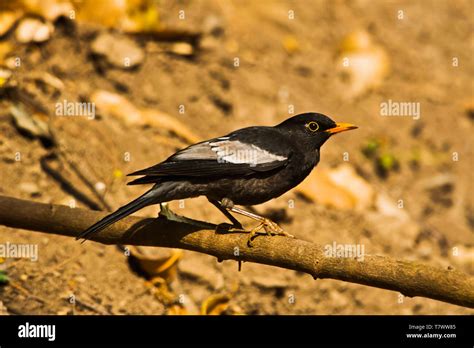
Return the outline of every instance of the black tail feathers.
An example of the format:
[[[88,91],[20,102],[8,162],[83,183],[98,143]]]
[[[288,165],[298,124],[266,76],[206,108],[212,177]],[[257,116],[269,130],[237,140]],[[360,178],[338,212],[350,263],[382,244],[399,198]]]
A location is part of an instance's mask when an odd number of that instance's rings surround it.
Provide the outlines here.
[[[136,199],[125,205],[120,208],[114,212],[106,216],[84,231],[77,236],[76,240],[83,238],[86,240],[88,236],[101,230],[116,222],[137,211],[149,205],[156,203],[156,196],[149,193],[153,190],[150,190],[144,194]]]

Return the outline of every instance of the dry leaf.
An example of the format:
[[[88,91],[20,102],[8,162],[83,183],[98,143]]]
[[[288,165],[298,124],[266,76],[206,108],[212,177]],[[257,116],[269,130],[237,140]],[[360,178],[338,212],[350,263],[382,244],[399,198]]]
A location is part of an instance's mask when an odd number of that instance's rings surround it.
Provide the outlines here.
[[[146,274],[152,278],[159,277],[169,282],[175,279],[177,272],[177,267],[179,259],[182,257],[182,250],[176,249],[170,249],[150,247],[140,247],[130,246],[129,248],[131,253],[130,255],[136,260],[138,265]]]
[[[33,137],[38,137],[47,139],[51,139],[51,135],[49,131],[48,120],[48,116],[41,113],[33,113],[27,112],[23,106],[20,103],[19,105],[11,106],[10,111],[14,121],[15,126],[20,130],[28,134]]]
[[[201,306],[201,315],[221,315],[229,306],[229,301],[231,300],[232,296],[228,294],[213,294],[204,301]]]
[[[374,201],[374,191],[371,185],[356,173],[352,166],[347,164],[343,164],[329,171],[328,175],[330,179],[334,184],[350,193],[354,198],[356,209],[363,209],[371,206]]]
[[[91,100],[94,102],[101,113],[122,119],[128,125],[146,125],[170,131],[190,144],[199,141],[199,138],[183,123],[172,116],[160,111],[153,109],[140,109],[135,106],[126,98],[114,93],[98,90],[91,95]]]
[[[352,98],[359,96],[366,92],[379,86],[388,74],[390,70],[390,65],[388,56],[386,52],[381,46],[374,43],[370,35],[364,31],[357,31],[347,36],[342,42],[339,57],[338,55],[337,62],[348,89],[347,95]]]
[[[144,58],[144,51],[137,45],[135,41],[124,36],[108,33],[103,33],[96,38],[92,43],[91,48],[93,53],[104,57],[112,65],[119,68],[126,69],[132,68],[141,64]]]
[[[174,117],[170,115],[160,111],[153,109],[143,109],[143,116],[147,125],[164,128],[178,136],[190,144],[198,142],[200,139],[185,125],[180,121]]]
[[[168,308],[166,314],[169,315],[186,315],[190,314],[183,306],[176,304],[174,304],[169,307]]]
[[[312,173],[299,185],[295,188],[296,192],[302,194],[305,198],[322,205],[344,209],[351,209],[355,205],[351,194],[345,191],[340,189],[332,183],[328,176],[326,170],[319,169]]]
[[[154,295],[158,300],[166,305],[168,305],[173,304],[176,298],[176,296],[170,289],[166,280],[160,277],[155,277],[151,279],[151,281],[146,283],[147,286],[151,286],[152,287],[152,291]]]
[[[125,122],[126,125],[144,125],[144,121],[142,119],[142,115],[141,111],[137,108],[129,101],[124,97],[120,95],[106,91],[98,90],[91,95],[91,100],[95,103],[100,112],[107,116],[111,116],[120,119]]]
[[[364,209],[373,205],[375,197],[373,188],[348,165],[345,164],[331,170],[323,169],[317,169],[306,178],[295,190],[306,198],[323,205],[343,209]]]
[[[16,30],[15,33],[16,40],[21,43],[38,42],[43,42],[49,39],[52,33],[54,32],[54,28],[51,23],[45,23],[37,19],[30,18],[26,18],[21,21]]]
[[[179,42],[172,45],[170,51],[175,54],[185,56],[190,56],[194,54],[194,50],[192,45],[188,43],[184,42]]]

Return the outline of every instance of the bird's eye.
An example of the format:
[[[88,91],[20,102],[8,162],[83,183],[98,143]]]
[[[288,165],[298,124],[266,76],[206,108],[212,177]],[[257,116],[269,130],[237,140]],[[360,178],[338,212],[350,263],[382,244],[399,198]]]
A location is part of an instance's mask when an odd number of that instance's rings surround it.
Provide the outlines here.
[[[313,121],[310,122],[305,125],[307,129],[311,131],[311,132],[315,132],[318,131],[319,127],[319,124],[317,122]]]

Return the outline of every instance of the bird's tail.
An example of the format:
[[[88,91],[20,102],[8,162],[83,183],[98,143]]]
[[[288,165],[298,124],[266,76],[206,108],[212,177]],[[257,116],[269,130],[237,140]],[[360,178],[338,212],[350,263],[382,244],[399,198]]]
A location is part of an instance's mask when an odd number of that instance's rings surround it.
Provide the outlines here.
[[[86,238],[93,233],[97,232],[120,220],[133,213],[151,204],[156,203],[156,195],[152,193],[153,189],[151,189],[138,198],[123,206],[114,212],[106,216],[84,231],[76,236],[76,240],[84,238],[84,241],[88,239]]]

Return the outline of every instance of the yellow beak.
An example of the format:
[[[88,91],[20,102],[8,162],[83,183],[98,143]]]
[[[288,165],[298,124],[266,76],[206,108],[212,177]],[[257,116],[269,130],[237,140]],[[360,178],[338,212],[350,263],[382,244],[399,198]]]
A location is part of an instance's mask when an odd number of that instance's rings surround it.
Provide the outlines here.
[[[359,128],[357,126],[347,123],[336,123],[336,127],[331,128],[326,130],[327,133],[334,134],[341,132],[350,130]]]

